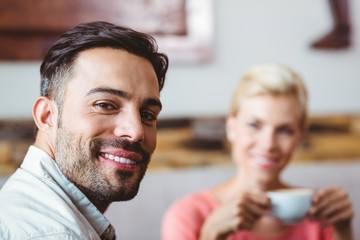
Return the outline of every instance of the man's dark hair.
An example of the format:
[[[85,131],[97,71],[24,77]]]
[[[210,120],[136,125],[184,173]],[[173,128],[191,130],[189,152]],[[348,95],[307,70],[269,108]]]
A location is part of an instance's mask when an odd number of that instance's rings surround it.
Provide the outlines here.
[[[40,68],[41,78],[41,95],[54,99],[60,108],[63,99],[64,87],[70,75],[71,76],[74,63],[80,52],[93,48],[106,47],[124,50],[136,55],[144,58],[150,61],[156,73],[160,90],[164,87],[165,75],[168,68],[168,57],[164,54],[158,52],[157,44],[154,38],[147,34],[135,31],[135,30],[105,22],[94,22],[79,24],[62,35],[49,50],[44,59]]]

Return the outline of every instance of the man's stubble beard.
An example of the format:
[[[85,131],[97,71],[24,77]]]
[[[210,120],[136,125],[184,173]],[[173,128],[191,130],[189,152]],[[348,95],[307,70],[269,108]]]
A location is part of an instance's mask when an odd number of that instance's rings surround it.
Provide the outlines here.
[[[97,164],[100,146],[103,145],[104,140],[92,140],[89,146],[76,139],[75,134],[60,127],[57,132],[55,151],[55,159],[64,175],[73,183],[88,197],[90,201],[106,204],[116,201],[125,201],[134,198],[137,194],[140,183],[144,176],[151,156],[142,152],[142,156],[147,159],[146,164],[141,165],[140,172],[136,173],[124,171],[118,171],[117,174],[119,186],[112,186],[106,179],[101,172]],[[132,176],[137,173],[137,176]]]

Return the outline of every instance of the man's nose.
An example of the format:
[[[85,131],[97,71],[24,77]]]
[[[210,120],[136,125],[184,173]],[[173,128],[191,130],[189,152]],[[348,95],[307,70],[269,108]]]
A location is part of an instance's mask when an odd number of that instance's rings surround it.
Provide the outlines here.
[[[125,113],[118,117],[117,120],[116,126],[114,132],[117,137],[126,138],[130,141],[133,142],[141,142],[144,138],[144,127],[142,123],[140,113],[138,112],[132,111],[131,113],[129,112],[125,114]]]

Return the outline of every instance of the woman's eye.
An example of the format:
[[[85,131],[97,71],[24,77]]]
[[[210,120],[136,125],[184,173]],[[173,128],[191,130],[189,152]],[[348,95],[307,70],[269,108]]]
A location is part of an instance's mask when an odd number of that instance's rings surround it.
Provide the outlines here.
[[[249,127],[255,129],[257,129],[261,126],[257,123],[255,122],[252,122],[248,123],[248,125]]]
[[[286,127],[282,128],[280,128],[279,131],[281,134],[292,135],[294,132],[294,130],[290,128]]]

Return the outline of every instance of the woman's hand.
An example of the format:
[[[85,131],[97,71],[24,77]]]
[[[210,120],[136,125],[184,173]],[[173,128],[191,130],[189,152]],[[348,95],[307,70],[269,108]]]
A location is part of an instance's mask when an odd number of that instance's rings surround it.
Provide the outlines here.
[[[224,203],[212,212],[203,224],[200,235],[200,239],[212,240],[216,240],[223,239],[229,234],[236,231],[241,230],[247,230],[251,229],[260,217],[269,212],[270,208],[270,201],[266,194],[261,192],[246,192],[231,201]]]
[[[338,240],[345,239],[349,240],[352,239],[352,229],[351,224],[352,218],[354,214],[351,202],[347,193],[342,189],[338,187],[330,187],[328,188],[322,189],[315,191],[312,201],[312,206],[310,209],[309,213],[311,217],[317,219],[324,225],[332,225],[334,228],[336,236]]]

